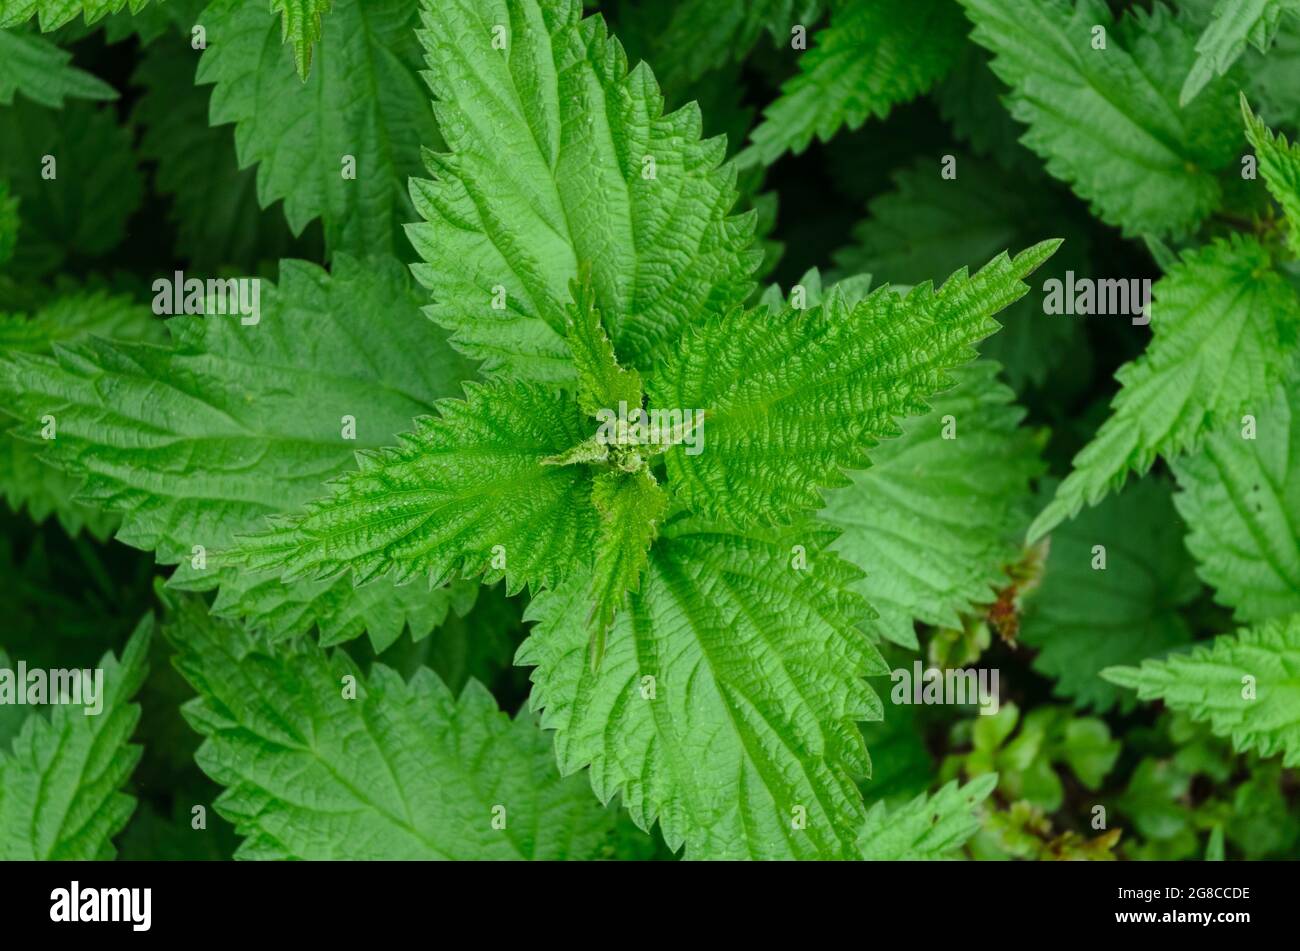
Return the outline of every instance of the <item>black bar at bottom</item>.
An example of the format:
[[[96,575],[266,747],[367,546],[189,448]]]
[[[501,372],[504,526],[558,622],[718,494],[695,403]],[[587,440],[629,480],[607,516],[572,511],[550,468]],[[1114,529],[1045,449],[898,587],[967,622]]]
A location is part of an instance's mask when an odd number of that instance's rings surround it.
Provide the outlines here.
[[[695,922],[724,926],[730,934],[767,931],[784,921],[787,927],[857,933],[866,942],[879,927],[920,927],[926,937],[970,935],[996,925],[1024,934],[1042,927],[1049,934],[1134,933],[1186,937],[1194,932],[1229,940],[1254,928],[1292,929],[1296,918],[1296,865],[1284,863],[946,863],[711,864],[707,863],[476,864],[388,863],[0,863],[0,919],[9,940],[28,932],[126,940],[194,936],[210,941],[284,934],[300,941],[316,937],[335,943],[351,936],[374,941],[376,930],[409,929],[434,941],[465,940],[474,932],[499,940],[503,929],[611,937]]]

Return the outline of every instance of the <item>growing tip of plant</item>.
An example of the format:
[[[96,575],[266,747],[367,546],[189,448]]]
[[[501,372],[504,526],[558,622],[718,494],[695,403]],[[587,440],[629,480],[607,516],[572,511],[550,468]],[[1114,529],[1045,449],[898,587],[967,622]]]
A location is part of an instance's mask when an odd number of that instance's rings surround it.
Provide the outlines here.
[[[1055,254],[1065,240],[1062,236],[1043,240],[1037,246],[1043,253],[1043,261]]]
[[[1249,104],[1249,102],[1244,90],[1239,90],[1239,107],[1244,120],[1247,126],[1250,126],[1256,119],[1255,115]]]

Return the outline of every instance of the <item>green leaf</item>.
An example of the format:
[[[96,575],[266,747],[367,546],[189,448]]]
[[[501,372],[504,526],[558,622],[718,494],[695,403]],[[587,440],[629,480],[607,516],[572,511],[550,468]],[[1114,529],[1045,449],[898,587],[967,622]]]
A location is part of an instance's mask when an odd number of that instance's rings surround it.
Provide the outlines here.
[[[92,335],[109,338],[157,339],[162,336],[162,325],[149,308],[134,301],[128,295],[114,294],[101,290],[87,290],[60,294],[32,316],[0,312],[0,352],[11,353],[48,354],[57,346],[74,342]]]
[[[58,531],[37,531],[22,518],[0,511],[0,575],[6,580],[0,588],[0,617],[4,618],[3,646],[13,660],[23,659],[29,668],[97,667],[107,644],[125,644],[151,605],[150,579],[142,572],[122,573],[102,546],[69,537]],[[0,720],[9,720],[11,738],[32,707],[0,705]],[[0,738],[0,749],[9,747],[8,739]]]
[[[856,131],[871,115],[884,120],[892,108],[925,92],[952,67],[967,30],[959,8],[949,0],[913,0],[905,12],[868,0],[845,0],[832,8],[830,25],[814,37],[812,48],[799,57],[799,72],[782,86],[780,97],[765,109],[763,122],[751,133],[752,144],[737,158],[738,164],[770,164],[787,151],[800,155],[815,136],[825,143],[843,126]]]
[[[822,305],[833,294],[838,295],[848,307],[854,307],[866,297],[871,289],[873,277],[870,273],[856,274],[834,282],[828,287],[824,287],[820,270],[815,267],[808,270],[797,283],[792,285],[788,294],[782,292],[778,284],[770,284],[758,298],[758,305],[778,314],[787,308],[804,308]],[[795,296],[801,293],[802,298]]]
[[[835,253],[836,265],[845,273],[869,273],[883,281],[909,285],[942,278],[961,267],[987,260],[1024,237],[1024,219],[1043,226],[1049,217],[1060,217],[1062,209],[1033,192],[1014,188],[1008,176],[985,162],[958,156],[959,179],[955,181],[942,180],[938,163],[926,157],[893,173],[894,189],[873,198],[869,206],[870,215],[854,228],[854,243]]]
[[[934,398],[928,415],[904,422],[901,437],[883,442],[873,453],[871,468],[852,474],[853,485],[830,492],[820,518],[843,531],[834,548],[845,558],[862,569],[866,577],[854,586],[879,615],[867,627],[874,635],[916,650],[915,619],[931,625],[961,627],[961,615],[994,601],[997,588],[1008,583],[1005,567],[1017,559],[1031,501],[1029,484],[1043,469],[1035,436],[1019,424],[1025,413],[1013,404],[1011,391],[995,381],[997,365],[981,361],[959,371],[957,387]]]
[[[1283,134],[1274,135],[1262,121],[1252,113],[1242,93],[1241,106],[1245,121],[1247,138],[1257,155],[1259,167],[1269,191],[1283,209],[1288,225],[1288,244],[1293,252],[1300,256],[1300,144],[1291,145]]]
[[[1172,463],[1181,491],[1174,501],[1190,529],[1185,543],[1199,563],[1200,576],[1215,589],[1216,600],[1235,609],[1235,619],[1247,623],[1300,612],[1300,460],[1300,395],[1294,377],[1251,411],[1254,422],[1234,422],[1208,435],[1198,453],[1177,459]]]
[[[73,539],[83,531],[97,541],[105,541],[113,535],[121,522],[114,513],[76,501],[80,487],[80,480],[45,463],[34,446],[5,435],[0,437],[0,490],[14,513],[24,513],[31,522],[40,525],[52,516],[67,535]]]
[[[1111,667],[1101,674],[1114,683],[1136,691],[1140,700],[1161,700],[1170,709],[1188,712],[1196,721],[1208,721],[1215,735],[1230,738],[1236,751],[1243,753],[1253,750],[1266,757],[1282,754],[1284,767],[1300,766],[1300,615],[1277,619],[1215,638],[1213,642],[1160,661],[1146,661],[1139,667]]]
[[[744,58],[767,29],[776,44],[786,46],[791,42],[792,30],[797,24],[809,30],[820,17],[822,8],[827,5],[820,0],[681,0],[671,5],[668,17],[654,42],[652,62],[665,85],[678,89],[695,81],[708,72]]]
[[[1054,694],[1105,713],[1118,701],[1123,709],[1133,706],[1123,694],[1097,676],[1102,669],[1116,664],[1134,664],[1189,642],[1190,632],[1179,611],[1200,593],[1191,561],[1183,546],[1184,527],[1175,510],[1167,481],[1152,476],[1139,481],[1054,531],[1041,585],[1026,601],[1020,635],[1025,644],[1038,650],[1033,669],[1056,681]]]
[[[1287,858],[1295,854],[1295,848],[1300,839],[1300,822],[1289,800],[1289,776],[1278,761],[1255,762],[1253,756],[1248,764],[1249,776],[1233,792],[1229,811],[1225,808],[1227,823],[1226,835],[1248,860],[1264,858]]]
[[[123,515],[120,541],[156,553],[160,564],[182,563],[171,584],[201,590],[223,585],[217,609],[248,616],[280,635],[296,634],[317,623],[328,640],[357,636],[366,625],[377,642],[397,637],[405,614],[419,635],[448,605],[415,588],[397,592],[388,581],[372,592],[353,591],[349,579],[284,588],[277,576],[237,570],[221,559],[238,535],[263,529],[266,515],[290,511],[321,493],[324,481],[352,467],[355,450],[383,446],[471,372],[446,345],[444,334],[419,315],[417,299],[403,268],[391,259],[356,260],[339,254],[332,276],[306,262],[283,262],[279,288],[262,282],[260,322],[246,326],[238,316],[184,315],[170,319],[172,347],[92,341],[61,349],[52,357],[11,355],[0,362],[0,403],[22,422],[20,430],[35,440],[43,414],[57,417],[58,439],[41,442],[44,458],[80,479],[85,500]]]
[[[1159,4],[1149,13],[1136,8],[1117,24],[1103,0],[1080,0],[1072,7],[1064,0],[960,0],[975,26],[970,36],[995,54],[991,68],[1013,90],[1006,102],[1015,118],[1029,127],[1021,142],[1044,158],[1048,172],[1071,185],[1101,219],[1133,237],[1145,233],[1180,236],[1190,232],[1219,205],[1223,192],[1214,174],[1239,156],[1230,83],[1215,81],[1195,103],[1181,110],[1177,91],[1195,56],[1191,25]],[[1094,29],[1105,29],[1105,49],[1094,49]]]
[[[42,31],[50,31],[69,23],[83,14],[87,24],[93,23],[111,13],[116,13],[127,7],[132,14],[138,12],[146,6],[149,0],[0,0],[0,28],[5,28],[26,22],[33,17],[37,17]]]
[[[970,730],[973,750],[965,756],[965,772],[972,777],[996,772],[1004,798],[1010,801],[1024,800],[1045,811],[1054,812],[1060,808],[1064,799],[1063,785],[1052,764],[1060,759],[1057,743],[1063,723],[1061,708],[1042,706],[1028,712],[1021,721],[1020,712],[1014,703],[1006,703],[993,716],[978,716]],[[1015,738],[1010,738],[1019,721],[1020,728]]]
[[[476,679],[495,693],[500,689],[510,690],[512,696],[524,696],[527,691],[527,677],[523,670],[512,666],[514,655],[523,637],[522,611],[524,598],[506,596],[503,585],[483,586],[473,583],[474,604],[462,613],[453,613],[438,627],[436,636],[419,641],[403,639],[382,654],[385,662],[408,678],[421,666],[432,668],[454,693],[460,693],[471,679]]]
[[[457,580],[444,587],[434,588],[424,584],[396,585],[384,580],[356,588],[348,577],[319,582],[300,580],[287,584],[274,575],[229,569],[219,575],[220,590],[212,609],[218,617],[247,619],[274,636],[289,636],[317,628],[322,646],[331,646],[366,634],[375,651],[382,652],[392,645],[407,628],[415,640],[423,639],[455,613],[461,613],[474,603],[479,585]],[[188,590],[205,590],[213,586],[214,580],[180,567],[172,577],[171,587]]]
[[[1093,505],[1124,483],[1130,471],[1145,473],[1159,454],[1169,459],[1194,448],[1207,431],[1258,405],[1288,373],[1295,360],[1296,328],[1300,308],[1294,291],[1273,268],[1268,251],[1254,239],[1238,236],[1184,252],[1179,264],[1153,286],[1151,311],[1153,337],[1144,354],[1116,371],[1121,388],[1112,403],[1112,413],[1087,446],[1074,457],[1073,470],[1029,529],[1030,540],[1038,540],[1086,504]]]
[[[990,774],[975,779],[963,786],[952,780],[932,795],[921,794],[908,803],[891,808],[884,803],[876,803],[868,813],[859,843],[862,859],[878,861],[916,861],[952,858],[979,829],[978,809],[997,785],[997,774]]]
[[[7,703],[0,705],[0,757],[10,748],[13,740],[20,732],[27,719],[27,714],[32,712],[30,708]],[[4,648],[0,646],[0,670],[13,670],[15,666],[14,660]],[[7,551],[0,549],[0,553],[7,555]]]
[[[1121,742],[1117,739],[1112,739],[1109,728],[1103,720],[1091,717],[1073,718],[1066,722],[1059,740],[1058,754],[1061,760],[1068,765],[1085,787],[1092,791],[1098,790],[1118,759],[1121,749]]]
[[[1062,247],[1042,269],[1043,279],[1064,279],[1067,272],[1088,273],[1089,242],[1086,233],[1069,222],[1065,207],[1042,189],[1025,189],[1022,175],[1007,173],[987,162],[958,156],[959,180],[944,181],[933,158],[923,158],[895,173],[895,189],[871,200],[870,215],[853,230],[854,244],[835,253],[836,263],[844,273],[872,273],[878,280],[907,285],[941,279],[960,267],[977,265],[1008,247],[1023,246],[1045,233],[1065,234]],[[1027,382],[1042,386],[1062,365],[1078,360],[1086,345],[1079,321],[1044,317],[1042,286],[1037,281],[1027,294],[998,317],[1004,328],[980,345],[981,355],[1001,363],[1012,387],[1021,391]]]
[[[458,575],[485,574],[485,584],[505,577],[508,593],[556,584],[586,559],[596,538],[597,516],[591,505],[591,476],[586,467],[547,465],[543,462],[586,436],[577,404],[541,386],[523,383],[466,384],[467,400],[445,400],[438,404],[438,416],[421,418],[415,431],[400,437],[397,447],[360,454],[360,468],[333,481],[329,494],[310,503],[302,513],[282,519],[267,533],[245,539],[233,556],[260,570],[273,570],[289,578],[325,579],[349,572],[359,584],[383,573],[401,584],[420,577],[435,585]]]
[[[162,325],[147,308],[132,301],[129,297],[98,291],[81,291],[60,295],[32,316],[0,313],[0,354],[51,354],[56,346],[96,336],[146,340],[162,337]],[[4,435],[0,437],[0,492],[15,512],[25,509],[34,522],[41,523],[53,513],[68,534],[75,536],[84,527],[97,538],[106,538],[118,521],[112,515],[74,500],[80,481],[42,462],[36,445]]]
[[[1267,55],[1255,50],[1246,50],[1242,67],[1250,100],[1257,103],[1264,118],[1273,124],[1294,127],[1300,112],[1300,85],[1294,82],[1295,71],[1300,62],[1300,17],[1282,17],[1273,45]]]
[[[428,315],[455,333],[454,343],[491,373],[552,382],[571,382],[574,372],[563,337],[571,281],[590,265],[596,304],[623,365],[644,370],[672,351],[686,325],[741,302],[753,288],[749,278],[762,256],[752,245],[754,216],[727,217],[736,199],[734,167],[720,167],[726,145],[721,139],[701,140],[701,117],[694,103],[668,115],[651,71],[643,62],[629,73],[625,56],[598,15],[582,20],[579,0],[445,0],[426,8],[421,36],[427,53],[434,108],[450,152],[425,156],[434,180],[413,182],[412,195],[423,222],[407,230],[423,262],[414,271],[434,297]]]
[[[195,830],[193,807],[182,800],[182,796],[172,795],[170,812],[166,812],[147,801],[141,804],[120,837],[120,862],[173,862],[230,861],[239,840],[228,823],[214,821],[209,828]],[[182,720],[179,728],[192,736]],[[206,793],[209,788],[204,780]]]
[[[1296,0],[1218,0],[1212,11],[1212,19],[1196,43],[1197,58],[1186,78],[1181,90],[1179,104],[1185,107],[1214,77],[1223,75],[1242,55],[1248,43],[1264,53],[1273,42],[1283,13],[1295,14],[1300,8]]]
[[[71,100],[58,112],[19,98],[11,105],[0,109],[0,178],[7,178],[15,196],[21,199],[19,240],[11,268],[34,277],[57,268],[69,257],[97,257],[115,248],[125,236],[127,220],[138,206],[144,189],[132,150],[131,130],[119,125],[112,109]]]
[[[974,721],[957,722],[952,731],[953,743],[971,744],[971,753],[952,755],[945,763],[944,775],[950,775],[960,769],[972,777],[996,773],[998,786],[1005,801],[1018,802],[1050,814],[1060,810],[1065,800],[1065,787],[1055,767],[1067,764],[1085,788],[1096,791],[1117,761],[1121,747],[1119,740],[1112,739],[1107,724],[1098,718],[1082,717],[1064,706],[1040,705],[1027,712],[1022,720],[1016,704],[1008,702],[993,715],[977,717]]]
[[[12,258],[16,244],[20,225],[18,208],[19,200],[15,197],[11,197],[8,182],[0,178],[0,268]]]
[[[635,592],[648,562],[648,552],[668,507],[668,497],[649,470],[643,468],[636,472],[604,472],[595,478],[592,489],[594,505],[601,517],[592,582],[592,608],[590,613],[593,632],[592,663],[598,668],[603,657],[606,635],[628,592]]]
[[[1215,825],[1208,840],[1204,857],[1204,861],[1225,861],[1224,830],[1222,825]]]
[[[140,707],[130,701],[144,680],[152,619],[145,617],[118,660],[106,653],[99,665],[102,675],[99,713],[91,716],[83,705],[64,703],[50,705],[48,718],[43,712],[31,712],[9,750],[0,750],[0,861],[112,859],[117,853],[110,840],[125,826],[135,808],[135,799],[120,790],[140,760],[141,748],[129,743],[140,717]]]
[[[250,273],[262,263],[290,255],[293,238],[279,211],[262,212],[257,197],[257,172],[255,168],[238,169],[232,129],[207,125],[211,89],[193,84],[199,55],[186,44],[158,43],[147,47],[131,81],[144,89],[133,114],[133,121],[144,129],[140,141],[141,156],[156,163],[154,187],[172,198],[170,218],[176,230],[176,249],[188,258],[190,267],[200,273],[235,267]],[[314,248],[299,254],[316,258],[322,253]]]
[[[330,252],[407,254],[400,226],[414,216],[406,191],[408,178],[420,171],[420,145],[438,142],[433,115],[419,81],[419,49],[413,31],[419,0],[337,0],[325,21],[316,56],[317,66],[304,82],[296,75],[291,56],[279,42],[280,19],[264,4],[234,0],[215,0],[202,16],[209,44],[199,63],[196,82],[212,84],[211,123],[235,123],[235,139],[240,168],[257,163],[258,200],[265,207],[282,198],[285,216],[294,235],[318,217],[322,220],[326,245]],[[355,173],[347,178],[349,158]]]
[[[611,410],[617,413],[621,403],[630,408],[641,408],[643,397],[641,379],[636,370],[626,370],[620,367],[596,305],[588,274],[573,284],[574,302],[566,316],[566,337],[578,376],[578,403],[583,412],[594,418],[601,410]]]
[[[554,730],[561,771],[567,775],[589,765],[591,785],[602,802],[619,793],[637,825],[648,831],[657,818],[667,844],[690,858],[850,858],[866,812],[853,780],[870,772],[870,763],[854,721],[881,717],[881,703],[862,677],[888,672],[882,658],[854,626],[866,611],[860,599],[842,588],[857,572],[824,548],[833,534],[809,522],[778,531],[737,532],[691,519],[668,520],[652,550],[641,586],[616,619],[601,667],[594,671],[586,625],[587,579],[579,576],[533,600],[525,618],[536,622],[515,663],[536,667],[530,704],[543,710],[543,726]]]
[[[1136,832],[1146,839],[1166,845],[1177,845],[1188,836],[1191,809],[1185,804],[1188,798],[1192,776],[1175,760],[1158,760],[1147,756],[1139,762],[1124,793],[1116,799],[1115,808],[1127,819],[1131,821]],[[1195,842],[1194,836],[1189,845]]]
[[[105,38],[109,44],[122,42],[133,36],[137,36],[143,45],[157,47],[156,40],[168,34],[178,34],[185,37],[184,49],[189,51],[193,27],[199,24],[201,15],[211,0],[166,0],[155,4],[151,4],[133,12],[127,9],[108,15],[102,22]],[[63,32],[66,36],[71,27],[66,27]]]
[[[44,106],[61,108],[66,97],[95,100],[109,100],[118,98],[112,87],[90,74],[70,65],[72,56],[44,38],[22,30],[0,30],[0,105],[12,105],[16,91]]]
[[[332,6],[333,0],[271,0],[271,10],[282,14],[282,30],[284,41],[292,47],[299,75],[305,80],[310,69],[313,45],[321,39],[322,29],[322,19]]]
[[[472,680],[457,699],[430,669],[421,669],[409,680],[376,663],[365,677],[342,651],[329,653],[301,639],[272,649],[237,626],[212,621],[199,601],[187,600],[164,631],[180,651],[176,666],[200,695],[182,709],[188,721],[205,739],[196,757],[203,771],[225,788],[214,806],[244,837],[236,858],[325,860],[532,859],[593,859],[612,831],[614,814],[597,806],[578,778],[560,779],[546,740],[530,716],[507,717],[483,686]]]
[[[890,805],[900,805],[909,801],[935,784],[937,770],[933,757],[927,746],[926,725],[913,705],[892,705],[884,720],[864,723],[859,727],[872,754],[872,767],[870,779],[858,783],[869,806],[882,800]]]
[[[820,488],[848,485],[842,469],[867,467],[869,448],[899,432],[897,419],[926,412],[931,395],[951,385],[950,371],[974,358],[973,345],[999,327],[992,316],[1028,292],[1023,280],[1050,256],[1059,243],[1048,240],[1012,258],[1002,253],[972,277],[962,268],[936,290],[926,281],[903,297],[885,285],[851,307],[842,294],[833,294],[819,306],[772,315],[764,308],[737,310],[692,328],[678,352],[649,382],[652,408],[705,410],[701,441],[695,447],[675,446],[665,454],[670,487],[675,497],[693,511],[739,525],[780,522],[796,512],[821,508]]]
[[[964,43],[953,67],[934,89],[935,105],[956,136],[967,144],[976,155],[993,159],[999,167],[1019,174],[1022,183],[1027,179],[1041,179],[1043,174],[1040,161],[1019,142],[1024,127],[1013,119],[1001,101],[1006,89],[991,70],[989,52],[975,43]]]

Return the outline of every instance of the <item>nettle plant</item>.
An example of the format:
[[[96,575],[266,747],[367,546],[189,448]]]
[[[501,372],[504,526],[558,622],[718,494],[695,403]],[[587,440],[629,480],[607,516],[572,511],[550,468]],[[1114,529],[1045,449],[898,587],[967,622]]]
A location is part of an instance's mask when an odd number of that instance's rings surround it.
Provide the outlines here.
[[[1097,0],[604,3],[634,56],[574,0],[0,0],[0,406],[13,422],[0,453],[0,489],[29,521],[0,552],[19,620],[0,662],[102,667],[107,685],[98,717],[46,696],[32,712],[0,704],[0,857],[103,857],[226,856],[232,826],[243,858],[715,858],[1170,857],[1292,854],[1300,840],[1290,769],[1300,764],[1300,470],[1296,433],[1300,152],[1278,131],[1300,123],[1300,10],[1283,0],[1138,6],[1119,15]],[[770,280],[784,249],[816,238],[775,224],[782,170],[822,151],[839,177],[870,179],[868,213],[845,246],[785,290]],[[921,658],[942,677],[975,665],[1002,673],[990,698],[943,703],[896,683]],[[1156,277],[1130,322],[1107,315],[1097,278]],[[146,190],[136,158],[148,161],[167,247],[151,248],[132,217]],[[72,59],[119,64],[129,48],[130,111],[92,104],[119,94]],[[255,280],[256,320],[216,306],[224,278]],[[99,589],[78,601],[46,547],[78,559]],[[763,75],[789,75],[755,124],[741,97]],[[1065,317],[1043,305],[1049,283],[1080,292]],[[111,535],[169,570],[151,587],[152,564],[100,544]]]

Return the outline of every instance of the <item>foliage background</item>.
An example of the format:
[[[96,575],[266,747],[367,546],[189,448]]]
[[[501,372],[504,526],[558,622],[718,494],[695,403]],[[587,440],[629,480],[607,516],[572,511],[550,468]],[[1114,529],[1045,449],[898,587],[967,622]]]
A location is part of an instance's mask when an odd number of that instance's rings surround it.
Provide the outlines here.
[[[1161,645],[1206,640],[1233,628],[1231,615],[1195,575],[1163,460],[1142,481],[1055,533],[1045,572],[1030,556],[1017,567],[1043,579],[1018,605],[1013,630],[999,629],[975,612],[951,623],[917,624],[921,655],[937,662],[999,668],[1005,693],[1003,713],[987,720],[947,707],[889,707],[885,723],[864,725],[876,773],[861,785],[868,802],[902,803],[949,780],[997,770],[1000,780],[964,853],[973,858],[1293,858],[1300,854],[1300,777],[1274,758],[1239,753],[1201,724],[1100,681],[1069,682],[1077,661],[1061,644],[1080,644],[1102,619],[1122,635]],[[966,39],[956,66],[927,93],[759,170],[742,173],[743,202],[758,198],[767,257],[764,281],[788,288],[819,267],[825,281],[862,270],[902,285],[935,278],[1047,237],[1066,237],[1059,259],[1090,275],[1158,279],[1163,272],[1146,243],[1102,222],[1024,146],[980,51]],[[43,122],[106,121],[108,146],[86,145],[122,167],[74,221],[31,219],[42,239],[0,273],[0,311],[26,312],[61,286],[113,290],[147,301],[151,279],[176,269],[276,276],[276,258],[325,259],[319,218],[294,236],[278,203],[257,209],[251,171],[237,171],[234,125],[206,125],[212,87],[186,85],[186,57],[158,52],[183,34],[153,6],[135,17],[118,12],[90,26],[78,19],[47,35],[80,67],[120,93],[112,102],[69,101],[59,114],[23,96],[0,102],[0,176],[21,130]],[[161,609],[153,554],[109,540],[109,522],[92,514],[77,526],[35,507],[0,512],[0,612],[3,649],[35,666],[92,666],[107,649],[121,653],[142,614]],[[595,3],[635,60],[655,64],[671,107],[698,98],[708,134],[726,133],[734,156],[798,64],[798,53],[760,29],[750,46],[716,42],[703,27],[673,31],[673,15],[698,0],[651,3]],[[991,344],[1046,462],[1037,509],[1106,415],[1118,368],[1144,351],[1149,331],[1115,319],[1081,319],[1063,331]],[[120,858],[230,859],[239,837],[214,813],[206,835],[189,829],[189,804],[212,801],[220,790],[194,763],[199,738],[182,719],[179,705],[194,694],[171,667],[172,647],[155,637],[148,680],[140,692],[142,760],[125,787],[140,803],[116,841]],[[457,692],[472,674],[508,712],[526,706],[528,677],[510,661],[524,634],[525,595],[507,596],[499,584],[418,644],[407,633],[385,653],[385,662],[407,673],[428,664]],[[1116,540],[1110,577],[1137,579],[1112,604],[1066,565],[1066,554],[1110,532]],[[929,233],[922,204],[944,154],[955,154],[969,204]],[[604,853],[615,858],[673,858],[659,837],[638,831],[622,812]],[[227,183],[208,209],[197,203],[189,175]],[[1300,114],[1274,105],[1267,116],[1274,127],[1294,134]],[[22,718],[0,708],[0,745],[9,746]],[[368,640],[342,645],[364,669],[375,657]],[[1042,320],[1040,280],[1036,279],[1022,316]],[[1110,834],[1091,824],[1097,803],[1108,808]],[[889,644],[890,663],[910,665],[913,652]],[[182,23],[203,5],[170,0]],[[1300,31],[1290,20],[1279,46],[1294,50]],[[292,70],[292,51],[279,50],[282,69]],[[1186,15],[1207,17],[1210,4],[1201,2]],[[197,156],[190,168],[177,159],[178,149]],[[1300,67],[1281,75],[1300,87]]]

